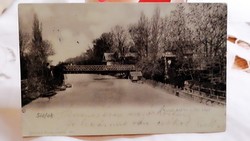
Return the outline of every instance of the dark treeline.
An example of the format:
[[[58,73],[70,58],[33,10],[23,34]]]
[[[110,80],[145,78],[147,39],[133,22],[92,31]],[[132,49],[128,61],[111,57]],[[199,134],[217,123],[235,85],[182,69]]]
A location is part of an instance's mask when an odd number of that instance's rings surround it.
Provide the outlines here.
[[[33,19],[32,34],[26,33],[20,28],[19,35],[20,53],[21,63],[20,61],[21,67],[21,72],[22,88],[23,104],[30,101],[30,99],[33,99],[38,97],[45,93],[46,93],[52,89],[51,81],[51,72],[48,67],[49,62],[48,57],[54,54],[54,52],[52,48],[52,46],[48,40],[44,40],[42,34],[42,28],[41,23],[38,18],[35,14]]]
[[[196,76],[201,77],[200,72],[194,70],[200,70],[205,68],[205,72],[208,76],[206,77],[220,77],[220,82],[225,82],[226,50],[226,23],[227,15],[226,5],[218,4],[177,4],[174,10],[168,15],[163,15],[159,7],[155,9],[152,17],[148,17],[142,12],[137,22],[124,27],[117,25],[112,28],[110,32],[104,33],[97,39],[93,40],[92,44],[87,51],[82,53],[82,55],[66,60],[67,63],[80,64],[103,64],[103,53],[115,53],[116,61],[122,64],[124,61],[126,54],[131,53],[137,54],[137,60],[135,64],[138,69],[142,70],[143,76],[148,79],[153,79],[159,81],[164,81],[164,63],[162,56],[164,52],[169,51],[176,55],[176,59],[172,62],[171,67],[169,72],[173,79],[177,79],[188,77],[187,79],[201,79]]]

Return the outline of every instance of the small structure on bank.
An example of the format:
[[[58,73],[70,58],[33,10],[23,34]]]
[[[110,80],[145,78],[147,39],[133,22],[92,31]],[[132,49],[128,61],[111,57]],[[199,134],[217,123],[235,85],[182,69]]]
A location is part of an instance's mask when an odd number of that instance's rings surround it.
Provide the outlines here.
[[[142,80],[142,72],[140,71],[132,71],[131,73],[130,71],[129,78],[130,78],[132,82],[136,82]]]

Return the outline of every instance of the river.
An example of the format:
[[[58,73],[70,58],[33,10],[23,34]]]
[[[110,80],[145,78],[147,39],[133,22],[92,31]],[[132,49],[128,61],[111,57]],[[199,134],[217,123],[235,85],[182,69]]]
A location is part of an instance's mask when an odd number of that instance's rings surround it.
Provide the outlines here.
[[[162,105],[164,104],[170,106],[181,105],[188,106],[193,105],[197,105],[197,103],[177,97],[171,94],[170,94],[163,90],[154,87],[148,84],[144,84],[134,83],[127,79],[118,79],[112,76],[105,75],[87,74],[67,74],[65,82],[72,84],[72,88],[68,88],[64,91],[58,91],[56,95],[50,100],[47,98],[40,98],[27,105],[26,108],[31,107],[41,107],[45,108],[45,107],[49,108],[51,106],[67,107],[90,106],[112,106],[117,105],[115,106],[130,105],[148,105],[152,106],[157,105]]]
[[[95,135],[126,134],[159,133],[192,132],[200,132],[223,131],[225,127],[225,107],[212,107],[189,100],[178,97],[163,90],[144,83],[145,84],[134,83],[127,79],[118,79],[112,76],[91,74],[67,74],[65,82],[72,84],[72,88],[68,88],[64,91],[58,91],[57,94],[50,99],[46,98],[38,98],[27,105],[23,107],[23,135],[27,136],[48,135]]]

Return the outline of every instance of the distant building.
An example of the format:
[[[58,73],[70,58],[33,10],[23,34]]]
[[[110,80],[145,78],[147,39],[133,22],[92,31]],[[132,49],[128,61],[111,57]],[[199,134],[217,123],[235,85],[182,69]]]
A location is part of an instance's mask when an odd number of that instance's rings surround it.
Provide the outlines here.
[[[106,65],[114,65],[116,60],[114,54],[115,53],[104,53],[103,60],[104,63],[105,61]]]

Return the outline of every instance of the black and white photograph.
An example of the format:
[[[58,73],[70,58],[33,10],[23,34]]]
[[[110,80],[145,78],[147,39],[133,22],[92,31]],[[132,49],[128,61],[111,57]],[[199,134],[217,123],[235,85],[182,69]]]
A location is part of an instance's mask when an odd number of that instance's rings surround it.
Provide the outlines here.
[[[163,3],[129,4],[115,4],[108,3],[104,4],[20,4],[18,9],[19,15],[19,35],[21,78],[22,120],[23,136],[60,135],[106,135],[129,134],[174,133],[221,132],[225,130],[226,122],[226,54],[227,24],[227,5],[214,3],[172,4]]]

